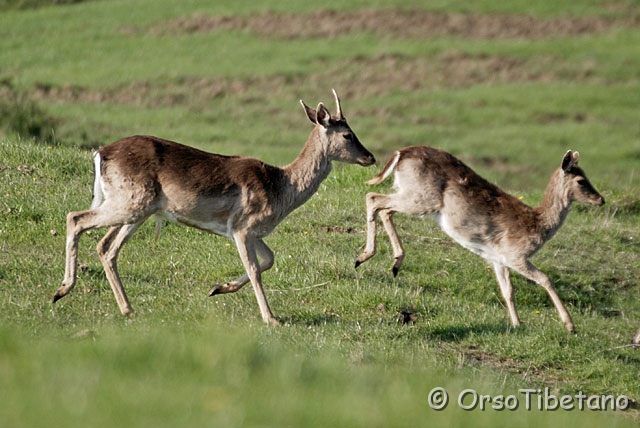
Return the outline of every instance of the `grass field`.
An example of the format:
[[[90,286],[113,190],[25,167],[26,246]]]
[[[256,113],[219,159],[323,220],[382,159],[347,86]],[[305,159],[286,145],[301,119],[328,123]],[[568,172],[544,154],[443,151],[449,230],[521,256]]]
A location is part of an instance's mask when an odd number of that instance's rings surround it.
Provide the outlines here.
[[[516,426],[636,426],[640,418],[640,351],[627,346],[640,323],[640,97],[640,4],[635,1],[408,2],[392,0],[310,3],[299,1],[102,1],[51,5],[36,1],[0,1],[0,426]],[[152,222],[145,224],[121,253],[119,270],[137,316],[122,319],[94,249],[104,231],[90,231],[80,240],[80,272],[75,290],[53,306],[49,301],[64,276],[65,213],[90,206],[92,181],[91,149],[131,134],[151,134],[219,153],[250,155],[281,166],[295,159],[311,128],[297,100],[332,105],[331,87],[338,91],[351,127],[382,164],[395,148],[426,143],[453,152],[485,177],[534,206],[540,201],[545,185],[567,149],[580,151],[581,165],[608,202],[601,209],[575,205],[562,230],[531,260],[553,279],[576,324],[578,335],[566,334],[544,290],[518,276],[513,277],[522,327],[512,329],[492,271],[483,260],[453,243],[428,220],[397,215],[396,224],[408,254],[398,278],[391,275],[392,254],[386,236],[380,235],[378,257],[354,271],[353,264],[365,241],[364,182],[379,169],[338,165],[309,203],[298,209],[266,240],[277,256],[274,268],[263,275],[268,300],[282,327],[264,327],[250,286],[233,295],[206,297],[213,284],[239,276],[244,270],[233,246],[225,239],[168,223],[155,243]],[[629,410],[578,410],[578,395],[628,397]],[[494,401],[466,410],[475,396],[465,390],[519,402],[512,411]],[[574,410],[544,410],[555,403],[548,395],[573,397]],[[439,389],[448,391],[449,406],[438,412],[429,405]],[[534,390],[529,411],[524,390]],[[390,192],[389,181],[375,189]]]

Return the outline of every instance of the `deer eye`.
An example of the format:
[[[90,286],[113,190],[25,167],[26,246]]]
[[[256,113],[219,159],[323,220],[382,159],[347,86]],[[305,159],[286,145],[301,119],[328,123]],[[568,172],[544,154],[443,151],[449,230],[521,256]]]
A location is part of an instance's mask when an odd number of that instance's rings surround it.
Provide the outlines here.
[[[354,139],[354,135],[350,133],[346,133],[348,134],[344,134],[344,138],[349,141],[352,141]]]

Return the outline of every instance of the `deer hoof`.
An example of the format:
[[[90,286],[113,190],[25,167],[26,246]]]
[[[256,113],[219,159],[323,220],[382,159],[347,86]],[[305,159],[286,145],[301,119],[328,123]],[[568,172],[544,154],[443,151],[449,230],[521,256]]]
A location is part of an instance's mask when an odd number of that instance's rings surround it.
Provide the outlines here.
[[[135,319],[136,315],[135,311],[130,307],[129,307],[122,310],[121,311],[122,315],[127,319],[130,320]]]
[[[280,323],[276,318],[272,317],[268,320],[267,324],[271,326],[279,326],[280,324]]]
[[[404,255],[402,255],[394,258],[394,263],[392,268],[392,272],[394,277],[397,277],[398,274],[401,266],[404,259]]]
[[[221,289],[222,288],[220,285],[216,285],[211,289],[209,293],[209,297],[220,294],[222,294]]]
[[[66,295],[66,294],[60,291],[62,287],[55,291],[52,299],[52,303],[54,303]]]

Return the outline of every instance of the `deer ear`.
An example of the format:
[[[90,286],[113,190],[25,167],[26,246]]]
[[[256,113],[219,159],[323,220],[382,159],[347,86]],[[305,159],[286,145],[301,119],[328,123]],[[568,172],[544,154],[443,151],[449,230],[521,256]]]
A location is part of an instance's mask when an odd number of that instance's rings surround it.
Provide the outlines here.
[[[309,120],[315,125],[317,121],[317,115],[316,111],[312,108],[306,105],[303,100],[300,100],[300,104],[301,104]]]
[[[568,172],[572,167],[577,166],[579,157],[579,153],[577,152],[573,152],[569,149],[564,156],[563,158],[561,167],[564,172]]]
[[[329,126],[331,117],[330,113],[326,108],[323,103],[319,103],[316,112],[316,123],[326,128]]]
[[[578,166],[579,158],[579,152],[575,151],[574,150],[572,157],[573,155],[574,163],[573,161],[573,166]]]

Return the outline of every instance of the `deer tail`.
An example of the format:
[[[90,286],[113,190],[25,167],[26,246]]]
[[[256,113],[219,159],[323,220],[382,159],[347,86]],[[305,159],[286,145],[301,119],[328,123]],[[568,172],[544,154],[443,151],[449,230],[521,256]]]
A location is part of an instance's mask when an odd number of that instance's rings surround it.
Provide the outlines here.
[[[386,164],[381,172],[377,175],[366,182],[366,184],[372,185],[379,184],[385,180],[394,170],[399,160],[401,155],[400,151],[396,151],[393,156]]]
[[[103,202],[104,196],[102,189],[102,178],[101,157],[99,152],[94,152],[94,175],[93,198],[92,203],[90,209],[95,209],[99,207]]]

